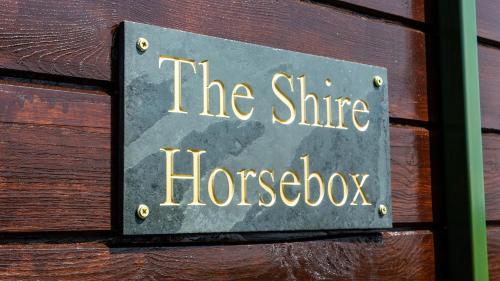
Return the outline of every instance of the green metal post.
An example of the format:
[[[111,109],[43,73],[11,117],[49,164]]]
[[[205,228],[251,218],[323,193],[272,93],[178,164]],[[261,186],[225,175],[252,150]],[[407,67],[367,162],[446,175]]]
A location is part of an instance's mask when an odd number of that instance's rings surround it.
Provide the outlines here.
[[[488,280],[488,262],[486,236],[481,126],[478,67],[475,0],[439,0],[438,5],[441,81],[442,108],[443,118],[444,187],[446,207],[446,214],[445,219],[447,243],[446,257],[447,263],[447,280]]]

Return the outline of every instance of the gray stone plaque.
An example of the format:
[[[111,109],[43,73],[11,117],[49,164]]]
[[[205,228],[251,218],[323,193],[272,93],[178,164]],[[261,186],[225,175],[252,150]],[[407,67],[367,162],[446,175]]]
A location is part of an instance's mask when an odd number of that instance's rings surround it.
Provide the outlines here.
[[[392,225],[390,189],[388,99],[387,74],[384,68],[284,50],[130,22],[124,22],[120,42],[121,123],[123,199],[123,234],[155,234],[358,229],[388,228]]]

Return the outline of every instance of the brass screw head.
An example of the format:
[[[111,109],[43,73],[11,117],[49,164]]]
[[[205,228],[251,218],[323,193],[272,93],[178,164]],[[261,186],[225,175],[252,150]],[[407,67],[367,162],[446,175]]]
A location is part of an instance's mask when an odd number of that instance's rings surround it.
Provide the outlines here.
[[[373,78],[373,82],[375,86],[376,88],[377,86],[377,88],[382,86],[383,85],[383,81],[382,77],[378,76],[374,76]]]
[[[147,218],[149,214],[149,208],[148,206],[144,204],[140,204],[137,209],[137,214],[139,218],[143,219],[143,220]]]
[[[142,52],[144,52],[148,49],[149,45],[149,43],[147,39],[141,37],[139,38],[138,39],[136,45],[138,50]]]
[[[382,204],[380,205],[379,206],[378,211],[381,216],[383,216],[387,214],[388,210],[386,206]]]

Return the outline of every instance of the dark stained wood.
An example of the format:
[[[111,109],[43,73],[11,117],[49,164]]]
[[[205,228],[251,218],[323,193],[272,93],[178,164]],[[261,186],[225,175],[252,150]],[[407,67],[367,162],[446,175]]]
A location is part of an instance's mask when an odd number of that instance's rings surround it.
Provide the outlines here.
[[[430,153],[429,130],[421,128],[393,126],[390,131],[391,151],[392,200],[394,209],[393,216],[393,222],[429,222],[433,221],[432,204],[431,169]]]
[[[500,53],[500,48],[489,47],[479,44],[479,55],[480,83],[482,124],[482,128],[500,129]]]
[[[0,170],[0,230],[9,231],[58,230],[83,230],[88,229],[97,230],[110,228],[110,164],[109,129],[77,127],[67,127],[0,123],[2,138],[0,142],[1,159]]]
[[[424,33],[395,24],[350,13],[329,6],[299,1],[209,1],[199,0],[177,1],[152,1],[138,0],[125,2],[73,0],[65,1],[63,6],[58,0],[43,0],[21,1],[7,0],[0,3],[0,68],[12,69],[105,80],[112,79],[111,53],[112,49],[112,39],[119,23],[124,20],[130,20],[275,47],[381,66],[388,68],[391,116],[410,119],[428,120],[426,46]],[[401,1],[368,1],[383,6],[393,5],[381,3],[407,2]],[[419,3],[423,0],[415,0],[410,3]]]
[[[480,87],[481,93],[481,107],[482,127],[490,129],[500,130],[500,78],[500,49],[479,44],[479,49]],[[485,189],[486,215],[488,220],[500,220],[500,135],[492,133],[483,134],[483,149],[484,167]]]
[[[500,134],[489,134],[483,134],[483,154],[484,168],[485,190],[485,194],[486,214],[487,220],[495,220],[500,221]]]
[[[111,210],[111,174],[110,97],[105,95],[80,94],[66,91],[4,85],[0,85],[0,131],[3,135],[0,139],[0,231],[75,230],[106,230],[111,228],[110,214]]]
[[[0,84],[0,128],[2,135],[0,142],[0,231],[8,232],[25,231],[70,230],[102,230],[111,228],[110,210],[111,202],[111,98],[100,91],[95,94],[15,85]],[[391,139],[391,155],[393,214],[394,222],[432,222],[432,217],[429,136],[428,130],[414,127],[392,126],[390,131]]]
[[[435,280],[433,235],[428,231],[408,231],[406,232],[385,232],[379,235],[342,238],[331,240],[267,244],[220,246],[207,246],[111,248],[102,243],[95,242],[66,244],[42,244],[16,245],[6,244],[0,245],[0,279],[43,280],[204,280],[282,280]]]
[[[492,226],[488,228],[488,247],[489,269],[489,276],[490,280],[500,280],[500,226]]]
[[[25,123],[41,125],[56,125],[78,127],[100,128],[106,130],[109,134],[111,127],[111,98],[106,92],[98,91],[84,90],[32,84],[8,84],[4,83],[0,83],[0,122],[13,123]]]
[[[311,280],[435,280],[434,234],[427,230],[353,234],[344,233],[342,237],[325,239],[325,231],[313,241],[265,243],[242,245],[169,245],[166,237],[121,237],[111,231],[112,195],[111,166],[115,163],[111,132],[117,125],[111,109],[116,100],[101,90],[72,89],[67,86],[39,85],[0,80],[0,233],[10,232],[0,244],[0,280]],[[60,75],[58,81],[70,77],[95,79],[84,82],[118,87],[115,80],[113,84],[96,81],[111,81],[116,75],[116,62],[111,59],[117,27],[122,20],[129,20],[286,49],[387,67],[389,74],[390,116],[399,118],[428,121],[426,41],[424,33],[404,26],[326,5],[301,1],[220,1],[190,0],[180,1],[30,0],[26,1],[0,0],[0,68],[3,74],[13,70]],[[433,221],[431,177],[429,130],[412,126],[390,125],[393,217],[395,223],[428,223]],[[340,0],[346,2],[421,22],[425,21],[424,0]],[[496,253],[500,243],[489,235],[490,248]],[[103,231],[89,236],[65,231]],[[40,232],[64,231],[58,234],[22,234],[14,232]],[[210,241],[192,234],[187,241]],[[490,253],[490,270],[497,258]],[[300,240],[312,238],[305,234]]]
[[[340,0],[341,2],[345,2],[376,10],[395,15],[415,20],[421,22],[425,21],[425,0],[401,0],[391,1],[369,0]]]
[[[498,16],[500,9],[500,2],[496,0],[476,0],[477,17],[477,21],[478,35],[482,37],[490,39],[495,41],[500,42],[500,19]]]

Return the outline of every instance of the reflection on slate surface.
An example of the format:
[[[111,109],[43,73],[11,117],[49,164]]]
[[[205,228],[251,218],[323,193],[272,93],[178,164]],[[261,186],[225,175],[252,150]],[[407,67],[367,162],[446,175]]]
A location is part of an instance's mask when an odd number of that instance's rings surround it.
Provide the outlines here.
[[[243,123],[240,121],[224,121],[212,124],[203,132],[199,132],[193,131],[188,135],[182,139],[179,146],[182,152],[190,148],[200,147],[211,152],[204,154],[201,163],[202,178],[205,177],[207,172],[220,165],[222,161],[229,155],[236,156],[255,140],[262,136],[265,127],[259,122],[254,121]],[[144,190],[143,195],[150,198],[144,198],[144,202],[159,201],[158,198],[164,198],[165,172],[164,166],[165,160],[165,153],[159,151],[147,157],[134,167],[129,169],[126,174],[125,179],[130,188],[138,190]],[[180,228],[184,215],[185,205],[181,205],[173,209],[170,215],[162,218],[164,224],[169,225],[169,232],[176,232],[177,228]],[[183,173],[192,174],[193,160],[191,154],[185,153],[177,153],[175,159],[175,167],[177,173]],[[192,189],[192,181],[186,180],[175,181],[175,202],[183,202],[184,196],[190,192],[184,192]],[[134,218],[136,223],[144,222],[138,218]],[[152,174],[156,176],[151,177]]]
[[[167,114],[168,109],[164,104],[170,104],[173,99],[171,95],[167,96],[157,89],[167,89],[168,85],[172,85],[172,79],[166,80],[158,84],[154,84],[149,81],[153,80],[147,75],[142,75],[132,80],[128,85],[126,89],[128,97],[125,103],[125,112],[135,114],[132,116],[126,116],[129,123],[128,130],[124,142],[127,145],[137,139],[146,129],[150,127],[162,117]],[[146,108],[149,110],[141,110],[141,108]]]

